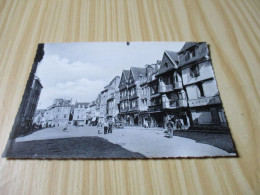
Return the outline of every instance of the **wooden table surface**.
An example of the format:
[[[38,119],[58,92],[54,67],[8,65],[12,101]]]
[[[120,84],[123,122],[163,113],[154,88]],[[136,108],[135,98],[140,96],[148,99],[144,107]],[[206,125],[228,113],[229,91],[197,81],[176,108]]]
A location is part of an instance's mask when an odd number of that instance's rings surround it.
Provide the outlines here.
[[[212,57],[219,88],[233,137],[240,157],[236,158],[159,160],[13,160],[0,159],[0,194],[131,194],[260,194],[260,138],[260,103],[259,89],[260,83],[260,0],[189,0],[185,1],[147,0],[76,1],[58,0],[18,0],[6,1],[0,0],[0,148],[2,153],[7,142],[12,125],[21,100],[37,46],[38,42],[77,42],[100,41],[206,41],[210,44]]]

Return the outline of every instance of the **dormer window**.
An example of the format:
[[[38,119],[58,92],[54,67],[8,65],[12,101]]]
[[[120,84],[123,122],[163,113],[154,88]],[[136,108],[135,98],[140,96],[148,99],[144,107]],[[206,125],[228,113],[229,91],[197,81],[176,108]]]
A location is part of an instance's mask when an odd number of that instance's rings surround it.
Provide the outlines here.
[[[190,58],[190,52],[188,50],[185,54],[185,59],[187,62]]]
[[[191,54],[191,58],[195,57],[196,54],[194,49],[192,52],[191,50],[190,56]]]

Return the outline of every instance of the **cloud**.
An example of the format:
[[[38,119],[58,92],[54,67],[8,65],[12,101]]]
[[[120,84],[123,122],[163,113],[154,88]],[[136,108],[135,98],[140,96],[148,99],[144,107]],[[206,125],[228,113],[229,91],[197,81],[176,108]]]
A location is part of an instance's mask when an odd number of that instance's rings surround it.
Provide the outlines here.
[[[41,80],[43,86],[46,87],[50,87],[54,85],[59,82],[65,82],[69,80],[73,81],[74,80],[82,79],[83,78],[87,78],[90,80],[98,80],[103,79],[106,77],[106,73],[102,68],[102,67],[92,64],[87,63],[83,63],[79,61],[69,63],[69,60],[65,58],[62,59],[58,57],[60,56],[54,55],[50,55],[52,56],[46,56],[39,65],[38,68],[37,74]]]

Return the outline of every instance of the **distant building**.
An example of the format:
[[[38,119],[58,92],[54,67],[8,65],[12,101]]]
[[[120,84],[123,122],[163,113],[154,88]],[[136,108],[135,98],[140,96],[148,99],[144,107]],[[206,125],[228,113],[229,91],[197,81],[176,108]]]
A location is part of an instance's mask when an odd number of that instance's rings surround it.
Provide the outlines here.
[[[105,86],[103,91],[101,91],[100,96],[100,100],[97,101],[100,102],[99,113],[99,122],[103,122],[106,119],[111,118],[111,114],[109,117],[107,116],[108,110],[108,102],[112,103],[107,99],[111,100],[111,95],[113,92],[115,96],[119,90],[118,85],[119,87],[120,78],[121,77],[117,76],[112,79],[112,81],[106,86]],[[118,102],[114,102],[116,103],[112,105],[115,107]],[[111,110],[111,106],[110,104],[110,108]]]
[[[98,121],[99,113],[97,110],[96,105],[97,107],[96,101],[92,101],[88,106],[87,111],[87,119],[86,123],[89,125],[93,126],[97,125]]]
[[[118,117],[119,110],[118,106],[120,101],[120,96],[119,91],[114,91],[116,92],[111,93],[108,98],[107,101],[107,111],[106,115],[108,120],[112,120],[114,123],[117,119],[117,115]]]
[[[228,128],[226,119],[219,94],[212,65],[211,63],[208,46],[205,42],[199,43],[191,42],[187,42],[183,47],[179,53],[179,68],[182,74],[183,84],[187,92],[188,99],[188,103],[190,108],[191,118],[191,122],[193,127],[206,128],[212,129],[213,128],[219,128],[223,129]]]
[[[56,98],[58,99],[54,99],[53,104],[49,107],[48,107],[45,115],[47,123],[47,124],[49,127],[58,126],[63,126],[67,123],[68,123],[70,118],[71,112],[72,107],[71,100],[61,99],[63,98]]]
[[[45,127],[46,123],[46,120],[45,115],[46,109],[37,109],[34,114],[33,121],[33,126],[34,124],[38,126],[42,125],[41,126],[41,127]]]
[[[81,126],[85,126],[83,125],[87,124],[87,110],[89,103],[87,102],[76,102],[74,107],[73,118],[73,125]]]

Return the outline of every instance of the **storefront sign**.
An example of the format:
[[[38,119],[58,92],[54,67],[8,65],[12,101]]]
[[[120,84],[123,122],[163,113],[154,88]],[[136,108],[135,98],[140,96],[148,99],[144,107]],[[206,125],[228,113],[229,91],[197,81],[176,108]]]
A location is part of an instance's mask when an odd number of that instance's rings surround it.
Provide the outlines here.
[[[194,100],[189,100],[189,105],[190,107],[199,106],[209,105],[213,104],[217,104],[221,103],[220,98],[219,96],[214,96],[212,97],[206,97]]]

